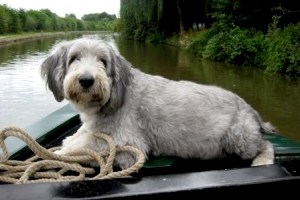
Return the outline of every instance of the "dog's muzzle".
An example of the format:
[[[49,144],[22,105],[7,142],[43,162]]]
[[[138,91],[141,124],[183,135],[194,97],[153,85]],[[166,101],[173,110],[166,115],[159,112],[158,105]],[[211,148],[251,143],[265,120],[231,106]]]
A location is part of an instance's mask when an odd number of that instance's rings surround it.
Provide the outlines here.
[[[81,75],[78,80],[80,85],[85,89],[88,89],[89,88],[94,84],[95,80],[93,76],[88,74],[88,76],[86,73],[85,75]]]

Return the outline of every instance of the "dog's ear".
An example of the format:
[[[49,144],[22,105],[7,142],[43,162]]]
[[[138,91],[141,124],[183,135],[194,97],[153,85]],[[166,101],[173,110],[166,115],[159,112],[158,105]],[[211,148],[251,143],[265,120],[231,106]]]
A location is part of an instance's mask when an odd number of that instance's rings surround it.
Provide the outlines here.
[[[65,43],[55,50],[55,52],[44,61],[41,66],[41,73],[42,77],[46,80],[46,84],[51,91],[53,92],[55,99],[59,102],[63,100],[64,99],[63,88],[63,81],[66,74],[66,68],[67,54],[69,47],[69,43]]]
[[[110,57],[111,57],[111,62],[107,64],[109,65],[107,71],[108,74],[112,79],[111,91],[109,100],[102,109],[102,112],[106,113],[110,113],[115,111],[122,106],[125,97],[126,89],[130,82],[131,76],[132,76],[130,71],[131,65],[127,60],[117,53],[113,52]]]

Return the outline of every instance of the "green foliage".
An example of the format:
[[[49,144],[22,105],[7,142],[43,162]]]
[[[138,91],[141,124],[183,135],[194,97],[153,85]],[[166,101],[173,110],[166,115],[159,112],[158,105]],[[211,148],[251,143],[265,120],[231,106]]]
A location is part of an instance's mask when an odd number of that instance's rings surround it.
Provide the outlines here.
[[[3,34],[7,32],[8,28],[8,23],[9,19],[8,15],[6,11],[6,7],[4,6],[0,6],[0,34]]]
[[[250,65],[265,68],[267,72],[278,72],[293,75],[300,75],[300,24],[297,24],[285,26],[281,22],[283,18],[288,12],[280,6],[270,10],[278,12],[272,18],[273,22],[260,29],[264,30],[268,30],[267,33],[264,33],[252,28],[253,27],[250,22],[247,28],[242,28],[242,20],[249,21],[250,17],[242,19],[237,19],[234,13],[241,8],[241,2],[237,0],[233,1],[227,0],[214,0],[215,5],[214,6],[215,11],[212,16],[215,22],[206,34],[197,34],[188,46],[191,51],[204,58],[222,62],[226,62],[241,65]]]
[[[14,33],[18,33],[21,32],[21,24],[20,19],[18,14],[15,10],[11,10],[10,13],[11,20],[10,21],[8,25],[9,29],[8,27],[8,32]]]
[[[203,54],[202,54],[204,58],[207,58],[212,60],[226,62],[241,65],[253,65],[257,66],[260,62],[260,58],[255,56],[262,54],[263,50],[264,42],[263,35],[252,30],[244,29],[239,28],[241,27],[236,27],[226,32],[220,32],[212,37],[208,42],[204,49]]]
[[[162,33],[156,32],[152,32],[147,38],[147,42],[154,43],[162,43],[165,39],[164,35]]]
[[[103,13],[95,13],[84,15],[82,18],[83,21],[92,21],[97,22],[103,20],[105,20],[112,21],[116,19],[116,15],[111,15],[105,12],[101,12]]]
[[[300,46],[300,24],[296,25],[290,25],[282,29],[273,27],[273,28],[269,30],[268,34],[266,36],[266,57],[264,63],[267,71],[272,72],[279,72],[283,73],[296,75],[300,75],[300,50],[299,52]]]
[[[20,22],[20,24],[22,31],[24,31],[26,24],[27,16],[25,15],[27,15],[25,10],[24,9],[20,9],[18,13]]]
[[[200,31],[195,35],[191,41],[190,40],[186,46],[187,49],[199,56],[202,57],[202,54],[210,38],[207,31]]]
[[[141,41],[145,41],[145,40],[154,42],[161,41],[164,33],[160,33],[159,29],[159,21],[161,16],[162,8],[162,0],[121,0],[121,8],[120,12],[121,18],[121,32],[123,37],[129,39],[133,39]]]
[[[117,19],[113,21],[112,26],[112,30],[115,32],[121,32],[122,22],[121,24],[121,19],[117,18]]]
[[[114,30],[114,24],[116,20],[117,20],[116,15],[112,15],[105,13],[107,12],[103,12],[101,13],[96,13],[84,15],[82,18],[82,20],[86,23],[89,30]]]
[[[268,24],[272,22],[272,16],[276,14],[276,10],[272,9],[280,4],[290,6],[293,4],[292,1],[279,0],[273,1],[275,0],[263,0],[265,1],[257,0],[211,0],[212,12],[211,14],[214,22],[227,22],[228,26],[229,24],[243,28],[254,28],[261,31],[266,32]]]
[[[204,12],[208,12],[210,6],[208,4],[209,0],[188,1],[184,0],[171,0],[167,1],[159,0],[122,0],[120,13],[122,26],[121,29],[122,36],[128,39],[132,39],[144,41],[154,41],[163,42],[167,37],[179,32],[182,34],[193,28],[193,25],[200,23],[202,24],[208,15]]]
[[[206,33],[200,33],[193,38],[187,48],[201,57],[212,60],[222,62],[226,62],[241,65],[255,66],[265,68],[267,72],[278,72],[293,75],[300,75],[300,24],[296,25],[292,25],[282,28],[276,28],[276,19],[272,25],[271,24],[267,34],[250,29],[243,29],[237,26],[231,29],[224,28],[224,31],[216,32],[213,28]]]
[[[0,5],[0,34],[15,33],[24,32],[47,31],[65,31],[88,30],[112,30],[113,26],[114,20],[116,20],[116,16],[105,13],[85,15],[86,20],[81,20],[76,18],[75,14],[67,14],[64,18],[60,17],[53,13],[49,9],[35,10],[29,10],[27,11],[23,9],[18,10],[10,8],[5,5]]]
[[[21,23],[20,21],[18,12],[12,9],[10,9],[4,5],[0,5],[0,34],[11,33],[17,33],[21,31]]]

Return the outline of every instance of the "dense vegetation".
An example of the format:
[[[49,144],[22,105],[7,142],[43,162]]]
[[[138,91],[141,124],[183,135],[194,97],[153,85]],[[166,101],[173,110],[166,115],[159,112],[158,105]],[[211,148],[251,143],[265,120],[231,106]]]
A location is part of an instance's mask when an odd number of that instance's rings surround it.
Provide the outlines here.
[[[24,10],[22,9],[18,10],[10,8],[5,5],[0,5],[0,34],[11,34],[23,32],[60,31],[76,31],[87,30],[91,31],[100,30],[112,30],[113,26],[116,16],[105,13],[95,14],[89,14],[82,17],[82,20],[76,18],[75,14],[68,14],[63,18],[58,16],[54,13],[47,9],[39,10]]]
[[[122,34],[125,38],[153,42],[169,42],[171,38],[177,38],[177,43],[191,50],[200,57],[216,61],[225,62],[241,65],[259,66],[269,72],[279,72],[294,75],[300,75],[300,6],[293,0],[191,0],[172,0],[168,1],[158,0],[121,0],[121,30]]]
[[[112,30],[114,29],[115,21],[117,20],[116,15],[112,15],[108,14],[105,12],[101,13],[97,13],[89,14],[83,16],[82,19],[84,23],[90,31],[91,30]]]

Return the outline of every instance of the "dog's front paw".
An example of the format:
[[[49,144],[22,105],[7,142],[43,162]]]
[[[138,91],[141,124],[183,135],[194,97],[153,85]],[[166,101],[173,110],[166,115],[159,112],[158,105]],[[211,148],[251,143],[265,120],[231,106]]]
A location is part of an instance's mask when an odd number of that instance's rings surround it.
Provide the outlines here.
[[[54,153],[60,155],[64,155],[69,153],[73,151],[75,151],[69,148],[68,148],[63,147],[59,150],[54,151]]]
[[[116,155],[115,161],[115,165],[123,170],[124,169],[126,169],[130,167],[135,164],[136,160],[136,158],[130,154],[126,152],[120,152],[120,153]]]

